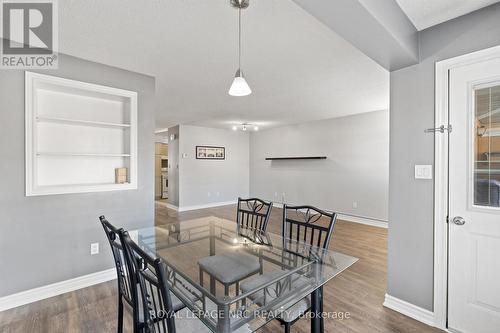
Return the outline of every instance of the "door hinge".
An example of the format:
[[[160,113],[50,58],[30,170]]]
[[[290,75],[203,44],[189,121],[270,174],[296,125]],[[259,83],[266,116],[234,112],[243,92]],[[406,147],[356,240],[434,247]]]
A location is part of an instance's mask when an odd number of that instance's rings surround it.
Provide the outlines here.
[[[446,216],[446,223],[449,223],[449,216]]]
[[[452,131],[452,126],[451,124],[447,126],[443,125],[439,126],[441,127],[433,128],[429,128],[424,130],[425,133],[434,133],[438,132],[443,133],[446,131],[449,133],[453,132]]]

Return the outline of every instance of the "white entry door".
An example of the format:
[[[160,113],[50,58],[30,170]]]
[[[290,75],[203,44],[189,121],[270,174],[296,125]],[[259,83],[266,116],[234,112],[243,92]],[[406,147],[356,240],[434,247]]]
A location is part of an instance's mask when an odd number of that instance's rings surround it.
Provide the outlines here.
[[[466,333],[500,333],[500,54],[496,58],[451,69],[449,73],[449,118],[453,129],[449,137],[449,252],[448,325],[450,329]]]

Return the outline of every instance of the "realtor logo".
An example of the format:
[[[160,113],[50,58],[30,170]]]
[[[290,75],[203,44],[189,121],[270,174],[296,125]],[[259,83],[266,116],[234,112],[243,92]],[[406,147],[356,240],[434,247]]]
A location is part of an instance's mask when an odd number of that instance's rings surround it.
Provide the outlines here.
[[[52,68],[57,68],[57,6],[56,0],[1,0],[1,33],[2,39],[0,68],[5,69]]]

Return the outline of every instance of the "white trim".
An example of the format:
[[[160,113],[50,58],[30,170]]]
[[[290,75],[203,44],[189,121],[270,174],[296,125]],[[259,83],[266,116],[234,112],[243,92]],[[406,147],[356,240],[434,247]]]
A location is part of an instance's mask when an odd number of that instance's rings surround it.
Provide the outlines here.
[[[157,204],[173,210],[178,211],[179,211],[179,207],[174,205],[167,202],[157,201],[155,201],[155,204]]]
[[[388,221],[385,221],[373,218],[361,216],[352,215],[339,213],[338,215],[338,219],[345,221],[357,223],[371,226],[383,228],[387,229],[388,227]]]
[[[116,279],[116,268],[112,268],[107,270],[102,271],[59,282],[9,295],[0,298],[0,312],[23,305],[27,304],[48,298],[76,290],[115,279]]]
[[[447,314],[447,236],[447,225],[446,220],[448,213],[448,134],[438,134],[435,136],[434,159],[434,267],[434,282],[433,287],[434,295],[433,304],[435,325],[442,329],[446,328]],[[436,75],[435,82],[435,126],[448,125],[448,74],[449,70],[445,64],[437,61],[435,71]]]
[[[434,313],[426,309],[417,306],[397,298],[387,294],[385,294],[385,298],[383,306],[407,316],[412,318],[425,324],[432,326],[435,324]]]
[[[338,215],[338,219],[345,221],[357,223],[383,228],[388,228],[388,221],[383,220],[379,219],[362,216],[352,215],[351,214],[339,213]],[[182,207],[175,206],[169,203],[162,202],[156,201],[156,203],[163,206],[174,210],[179,212],[210,208],[215,207],[237,204],[237,201],[232,201],[211,203],[207,204],[190,206]],[[282,208],[284,204],[273,202],[273,206],[280,208]]]
[[[338,215],[338,219],[345,221],[350,222],[368,225],[376,227],[384,228],[388,228],[388,221],[380,219],[362,216],[343,213],[337,213]],[[276,202],[272,202],[274,207],[283,208],[283,203]]]
[[[195,210],[210,208],[215,207],[231,205],[238,203],[234,199],[233,201],[221,202],[217,202],[199,205],[187,206],[182,206],[178,207],[178,211],[181,212]]]
[[[165,206],[170,209],[177,211],[179,211],[179,207],[169,203],[165,203]]]
[[[434,208],[434,314],[435,326],[442,329],[446,329],[447,315],[447,304],[448,258],[448,225],[445,220],[448,214],[448,135],[438,133],[435,137],[435,145]],[[500,55],[500,46],[493,47],[442,61],[436,62],[435,73],[435,128],[443,125],[448,126],[449,72],[451,69],[495,58]]]

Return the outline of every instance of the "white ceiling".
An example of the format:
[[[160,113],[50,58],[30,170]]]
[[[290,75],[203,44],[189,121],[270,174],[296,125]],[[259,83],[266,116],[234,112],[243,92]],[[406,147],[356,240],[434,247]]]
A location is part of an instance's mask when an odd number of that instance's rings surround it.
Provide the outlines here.
[[[156,128],[163,128],[181,123],[230,128],[232,123],[247,122],[258,124],[263,128],[384,109],[389,108],[389,73],[384,69],[307,13],[290,0],[251,0],[250,7],[243,12],[243,70],[254,93],[247,97],[230,97],[227,92],[237,67],[237,11],[229,6],[229,0],[200,1],[196,0],[72,0],[59,2],[60,14],[59,23],[60,51],[75,56],[155,76],[157,80],[157,94],[159,98]]]
[[[500,1],[500,0],[396,0],[402,9],[419,31],[438,24],[455,18],[469,13]]]

